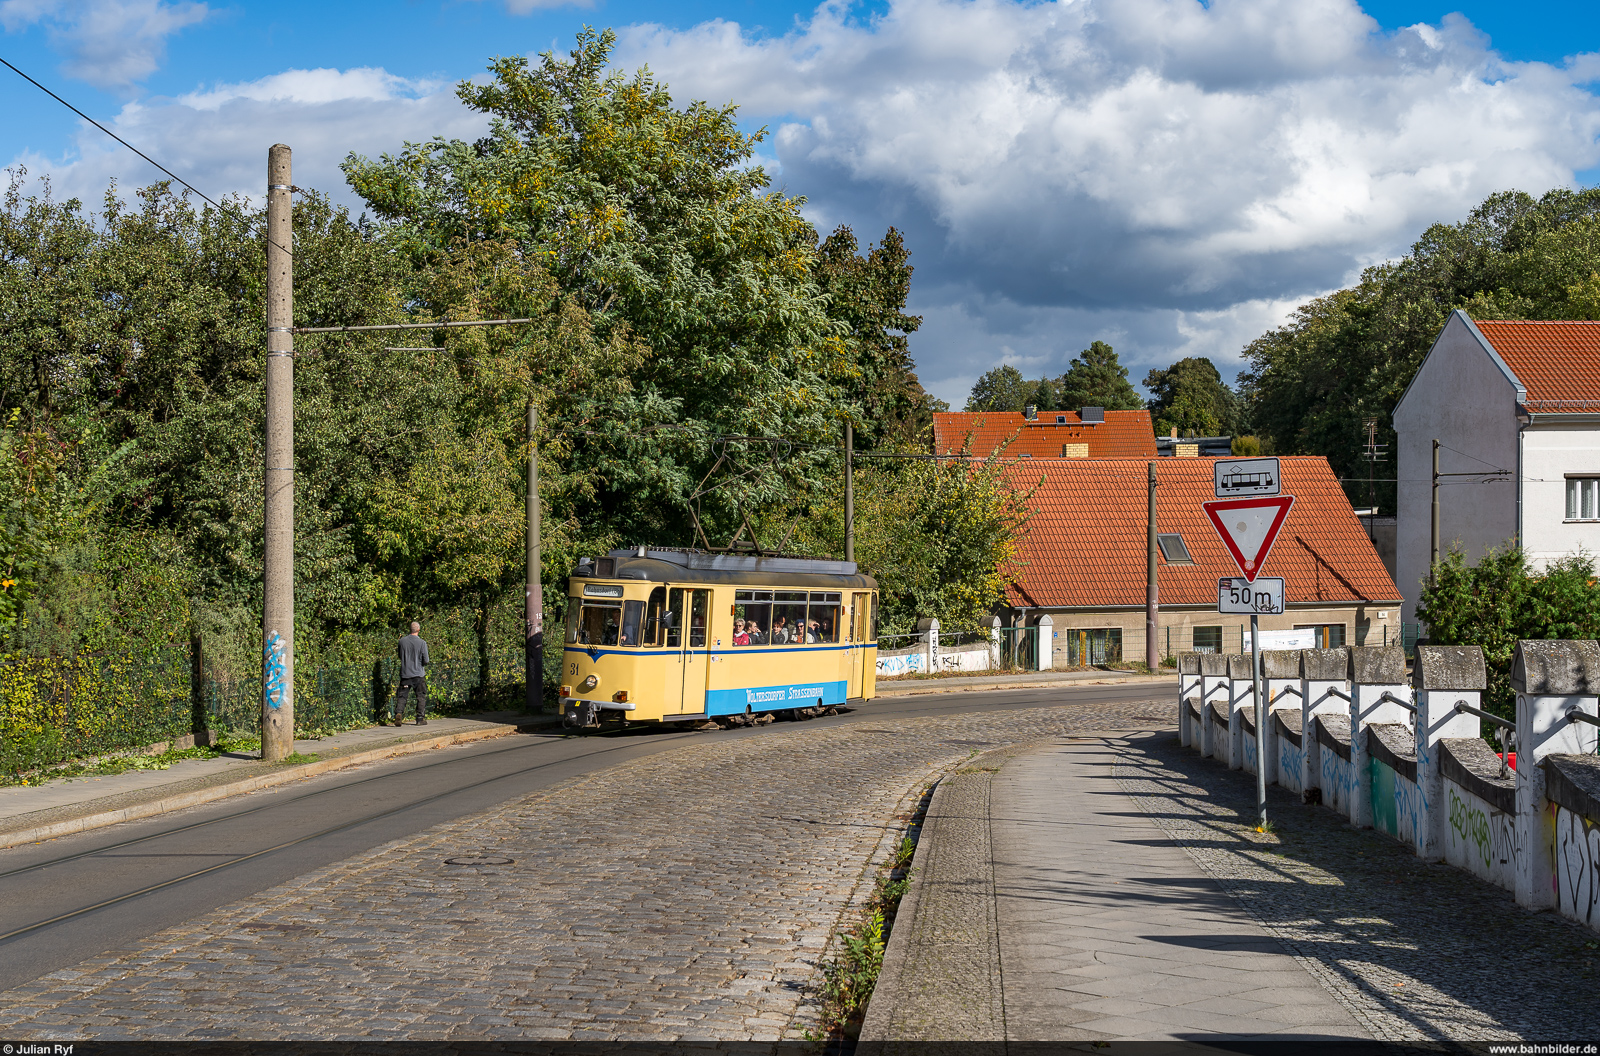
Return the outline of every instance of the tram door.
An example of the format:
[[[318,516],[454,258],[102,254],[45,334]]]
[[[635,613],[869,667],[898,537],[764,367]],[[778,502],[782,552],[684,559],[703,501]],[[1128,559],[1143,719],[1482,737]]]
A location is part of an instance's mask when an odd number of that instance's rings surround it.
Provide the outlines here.
[[[865,647],[871,643],[869,611],[870,603],[870,593],[854,593],[851,598],[850,621],[850,639],[852,646],[848,654],[848,698],[858,698],[863,695],[866,682],[866,664],[870,662],[871,652]]]
[[[710,591],[674,588],[670,591],[669,606],[675,614],[682,614],[676,622],[680,629],[678,634],[669,633],[669,645],[679,647],[677,660],[680,671],[681,705],[677,710],[677,714],[696,714],[704,712],[706,707],[706,692],[710,660],[709,640],[710,606]]]

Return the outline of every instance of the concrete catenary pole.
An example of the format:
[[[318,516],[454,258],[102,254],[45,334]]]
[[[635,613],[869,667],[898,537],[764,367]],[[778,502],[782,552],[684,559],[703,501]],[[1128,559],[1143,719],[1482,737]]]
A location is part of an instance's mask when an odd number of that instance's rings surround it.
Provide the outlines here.
[[[844,513],[845,543],[844,559],[848,562],[854,562],[854,502],[853,479],[853,425],[848,420],[845,424],[845,488],[844,497],[845,509]]]
[[[292,189],[290,147],[278,143],[269,149],[267,211],[267,335],[264,479],[264,571],[262,759],[276,763],[293,752],[294,709],[294,471]]]
[[[1156,463],[1151,461],[1148,466],[1147,567],[1146,642],[1146,665],[1153,672],[1159,671],[1160,659],[1158,637],[1159,607],[1157,545],[1157,486]]]
[[[541,551],[541,511],[538,488],[536,432],[537,426],[537,409],[530,400],[527,417],[528,460],[526,510],[525,689],[525,711],[537,711],[542,705],[543,654],[542,562]]]

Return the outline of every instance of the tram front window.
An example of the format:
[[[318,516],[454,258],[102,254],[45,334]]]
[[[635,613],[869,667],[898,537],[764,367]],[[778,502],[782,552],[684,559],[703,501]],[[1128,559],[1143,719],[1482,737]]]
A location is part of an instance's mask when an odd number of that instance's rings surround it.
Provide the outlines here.
[[[585,603],[582,607],[578,632],[578,644],[613,646],[618,645],[618,637],[622,614],[622,606],[618,604],[603,604]]]
[[[565,619],[565,643],[574,644],[578,641],[580,604],[576,599],[568,600]]]
[[[626,601],[624,604],[620,642],[624,646],[635,646],[640,644],[641,626],[643,620],[645,605],[644,601]]]

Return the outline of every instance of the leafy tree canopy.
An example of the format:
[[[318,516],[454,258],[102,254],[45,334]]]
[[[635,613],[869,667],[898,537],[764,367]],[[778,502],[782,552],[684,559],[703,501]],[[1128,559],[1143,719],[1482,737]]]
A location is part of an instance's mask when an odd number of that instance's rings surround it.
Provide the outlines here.
[[[1128,369],[1121,365],[1111,345],[1097,340],[1075,358],[1056,384],[1059,393],[1056,406],[1076,412],[1086,406],[1097,406],[1109,410],[1135,410],[1144,408],[1145,403],[1128,379]]]
[[[815,233],[800,213],[804,200],[769,191],[764,170],[749,163],[765,130],[748,135],[737,129],[734,106],[675,105],[666,88],[642,70],[629,77],[606,69],[615,34],[584,30],[568,60],[547,52],[535,66],[522,56],[494,60],[489,84],[462,81],[456,92],[466,105],[491,117],[491,133],[474,144],[437,138],[374,161],[352,155],[343,166],[352,186],[420,261],[437,260],[459,241],[509,240],[593,316],[598,336],[623,327],[647,342],[653,353],[633,375],[630,390],[597,415],[597,435],[574,440],[574,455],[600,488],[600,509],[646,536],[686,539],[685,499],[714,461],[710,436],[737,435],[807,443],[836,442],[843,416],[863,417],[842,399],[860,346],[828,312],[829,301],[812,278]],[[829,460],[806,452],[775,461],[769,443],[721,447],[736,472],[707,501],[726,527],[743,507],[781,500],[793,486],[816,486]],[[888,246],[888,257],[867,268],[881,288],[874,298],[841,297],[860,319],[912,326],[892,302],[910,274]]]
[[[1149,404],[1156,433],[1165,436],[1175,427],[1179,436],[1212,436],[1229,435],[1235,430],[1237,415],[1236,398],[1233,392],[1222,380],[1220,373],[1207,357],[1190,357],[1179,361],[1166,369],[1152,369],[1143,383],[1152,392]]]
[[[865,256],[859,255],[856,237],[848,226],[841,226],[818,245],[812,276],[828,299],[829,316],[843,325],[850,365],[840,385],[845,399],[861,410],[855,424],[861,449],[913,444],[932,423],[933,411],[949,408],[925,392],[916,376],[906,337],[920,327],[922,317],[905,314],[912,270],[901,233],[890,227],[881,245],[869,246]]]
[[[1378,442],[1395,450],[1391,413],[1452,310],[1460,307],[1478,319],[1600,319],[1600,191],[1556,189],[1537,199],[1516,190],[1492,194],[1462,222],[1430,226],[1404,258],[1367,269],[1357,285],[1301,305],[1289,323],[1258,338],[1244,351],[1250,368],[1242,380],[1243,395],[1253,428],[1279,452],[1325,454],[1339,476],[1366,477],[1364,419],[1378,419]],[[1379,496],[1380,504],[1393,510],[1393,486]]]
[[[979,377],[972,389],[964,409],[968,411],[1021,411],[1033,398],[1039,384],[1024,379],[1017,369],[1009,365],[1002,365],[991,369]]]

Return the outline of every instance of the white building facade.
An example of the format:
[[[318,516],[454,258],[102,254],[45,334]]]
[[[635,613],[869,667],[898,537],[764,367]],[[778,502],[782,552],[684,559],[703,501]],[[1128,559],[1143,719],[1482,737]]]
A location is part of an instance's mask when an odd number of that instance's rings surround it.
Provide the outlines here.
[[[1583,551],[1600,559],[1600,322],[1475,322],[1459,309],[1451,316],[1392,414],[1397,436],[1397,584],[1403,596],[1402,620],[1414,622],[1421,586],[1431,562],[1434,479],[1434,440],[1439,442],[1439,545],[1441,557],[1458,545],[1473,563],[1489,549],[1520,541],[1535,568]]]

